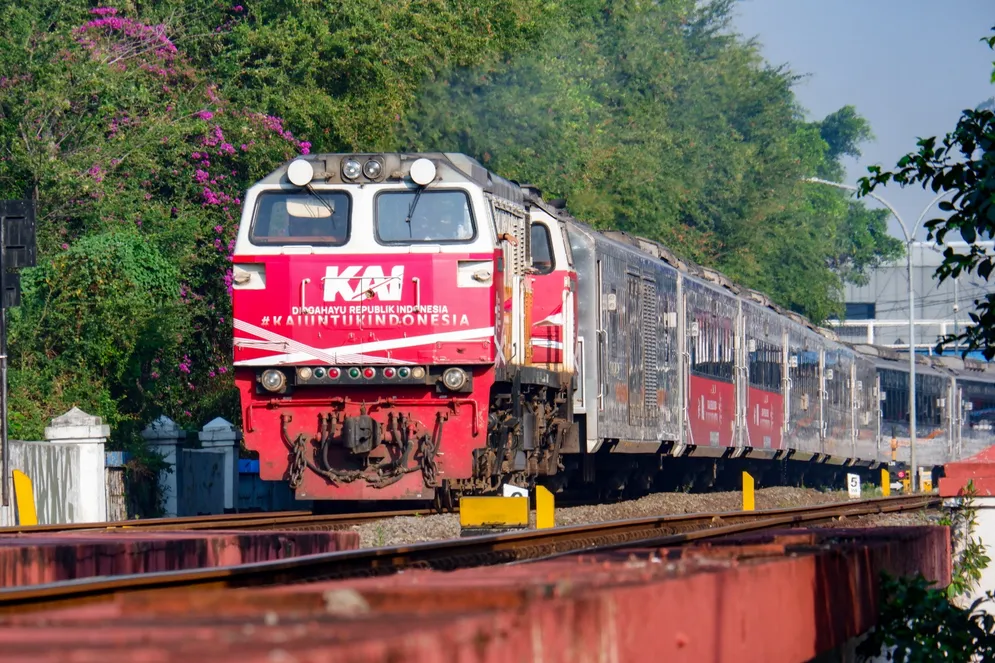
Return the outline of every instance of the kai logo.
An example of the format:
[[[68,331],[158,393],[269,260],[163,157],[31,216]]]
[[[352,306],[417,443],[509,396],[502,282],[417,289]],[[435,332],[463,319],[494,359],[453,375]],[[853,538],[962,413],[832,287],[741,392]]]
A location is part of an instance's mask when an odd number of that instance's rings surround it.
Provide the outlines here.
[[[323,279],[324,285],[324,302],[332,302],[338,299],[348,302],[376,299],[383,301],[400,301],[403,282],[404,266],[391,266],[389,275],[385,274],[383,266],[370,265],[364,268],[360,266],[347,266],[341,269],[336,266],[329,266]]]

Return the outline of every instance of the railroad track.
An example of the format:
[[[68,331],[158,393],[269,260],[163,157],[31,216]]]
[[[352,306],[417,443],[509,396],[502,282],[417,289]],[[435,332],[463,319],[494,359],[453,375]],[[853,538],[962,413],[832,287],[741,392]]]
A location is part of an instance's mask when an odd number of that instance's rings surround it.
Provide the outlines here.
[[[119,594],[144,594],[184,590],[223,589],[320,581],[392,573],[403,569],[422,568],[441,570],[539,560],[579,552],[601,551],[628,545],[670,546],[751,531],[819,524],[846,517],[920,510],[940,504],[938,495],[915,495],[864,500],[816,506],[751,512],[731,512],[662,516],[465,538],[401,546],[336,552],[226,567],[76,580],[0,590],[0,614],[20,613],[26,610],[48,609],[111,600]]]
[[[117,521],[98,523],[86,523],[0,527],[0,535],[59,533],[68,532],[94,532],[119,530],[166,531],[219,530],[249,530],[272,529],[299,530],[322,530],[335,529],[395,517],[429,515],[436,512],[429,509],[413,509],[409,510],[379,511],[360,513],[328,514],[314,514],[308,511],[297,511],[243,514],[230,514],[206,516]]]

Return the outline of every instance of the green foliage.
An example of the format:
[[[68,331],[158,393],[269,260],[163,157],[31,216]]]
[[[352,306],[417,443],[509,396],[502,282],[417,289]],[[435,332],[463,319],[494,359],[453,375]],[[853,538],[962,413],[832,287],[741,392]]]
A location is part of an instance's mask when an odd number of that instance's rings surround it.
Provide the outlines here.
[[[938,146],[936,137],[923,138],[917,142],[918,151],[903,156],[898,162],[895,171],[884,171],[876,165],[869,168],[870,175],[861,179],[860,186],[864,195],[893,181],[903,187],[917,184],[938,194],[942,192],[952,194],[939,204],[939,210],[950,214],[945,218],[939,217],[925,221],[930,237],[942,245],[948,233],[958,234],[971,247],[962,254],[948,245],[944,251],[944,260],[935,273],[940,281],[976,271],[982,278],[989,279],[995,269],[995,257],[974,242],[995,239],[995,115],[995,111],[989,103],[976,108],[964,110],[954,130],[946,135]],[[945,336],[937,345],[937,353],[956,341],[964,343],[964,355],[973,350],[981,350],[987,359],[995,358],[995,294],[989,294],[984,299],[975,301],[975,310],[969,314],[973,324],[968,326],[962,334]],[[995,50],[995,35],[982,40]]]
[[[509,59],[461,69],[425,83],[415,110],[404,118],[397,146],[404,149],[443,149],[470,153],[501,174],[538,185],[549,197],[566,197],[573,214],[599,228],[617,228],[658,240],[686,257],[722,270],[734,279],[770,294],[777,302],[819,321],[841,313],[843,280],[859,282],[869,267],[901,255],[901,245],[887,236],[885,218],[847,201],[845,194],[801,183],[804,176],[842,177],[841,156],[858,154],[858,144],[872,136],[866,121],[848,106],[817,123],[804,122],[792,91],[795,75],[764,63],[755,46],[728,35],[730,1],[601,2],[591,1],[563,12],[537,47]]]
[[[940,660],[966,663],[979,660],[991,660],[995,655],[995,618],[973,605],[969,608],[960,608],[953,604],[942,590],[931,587],[931,582],[919,575],[913,578],[894,578],[884,575],[881,582],[882,603],[877,627],[858,648],[858,654],[867,660],[883,655],[887,660],[899,663],[925,663]]]
[[[79,398],[75,376],[86,375],[89,407],[112,423],[119,423],[123,414],[143,412],[153,363],[174,355],[185,332],[176,297],[181,277],[175,265],[135,232],[118,231],[85,236],[50,261],[24,273],[22,305],[12,314],[10,346],[15,356],[11,390],[15,397],[13,411],[22,416],[41,409],[30,401],[50,390],[34,391],[46,382],[61,391],[64,386],[71,398]],[[13,431],[38,434],[48,417],[12,419]],[[30,384],[36,389],[21,389]]]
[[[719,269],[818,321],[841,313],[841,284],[860,280],[868,267],[899,254],[898,244],[886,236],[884,216],[850,202],[842,192],[801,183],[803,175],[839,178],[841,155],[854,155],[871,133],[866,121],[848,106],[818,122],[805,122],[792,91],[793,73],[766,65],[755,46],[729,33],[730,0],[662,0],[583,0],[566,4],[541,0],[340,0],[266,0],[249,4],[170,0],[94,9],[90,0],[24,0],[0,12],[0,198],[35,197],[39,206],[39,266],[23,273],[24,304],[11,315],[11,429],[18,438],[38,438],[47,420],[75,405],[104,418],[114,431],[114,445],[137,452],[145,469],[157,466],[141,454],[140,428],[162,413],[190,428],[218,415],[241,422],[231,371],[230,257],[244,189],[289,157],[312,150],[445,149],[468,152],[499,173],[538,184],[551,197],[566,196],[574,213],[598,227],[623,229],[662,241],[683,255]]]
[[[969,482],[960,503],[939,524],[950,527],[954,554],[951,583],[945,590],[935,587],[920,574],[911,578],[895,578],[886,574],[882,576],[881,592],[882,600],[877,627],[860,646],[858,653],[866,659],[886,654],[886,659],[903,663],[916,663],[936,660],[963,661],[990,660],[995,654],[995,617],[977,609],[985,599],[995,600],[995,594],[990,591],[966,608],[957,606],[956,601],[977,586],[983,571],[991,561],[985,553],[985,545],[973,536],[977,525],[977,510],[973,501],[976,492],[973,482]]]
[[[951,544],[954,554],[952,569],[952,581],[948,588],[948,595],[952,600],[974,590],[991,560],[987,555],[985,543],[973,536],[977,523],[977,507],[973,504],[976,493],[973,481],[969,481],[958,506],[950,510],[950,515],[941,520],[941,524],[949,527],[951,532]]]
[[[224,92],[239,103],[283,117],[299,131],[311,136],[319,150],[382,149],[390,140],[395,125],[414,103],[419,83],[451,67],[467,67],[525,47],[542,33],[541,26],[557,8],[544,0],[409,0],[386,3],[375,0],[277,0],[250,4],[246,18],[224,36],[219,51],[203,62],[214,70]]]

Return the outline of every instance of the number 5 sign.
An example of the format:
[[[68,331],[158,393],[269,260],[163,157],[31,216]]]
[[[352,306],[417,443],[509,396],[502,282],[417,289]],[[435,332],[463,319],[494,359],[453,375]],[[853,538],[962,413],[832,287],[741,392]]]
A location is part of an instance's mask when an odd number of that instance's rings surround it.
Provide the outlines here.
[[[861,497],[860,478],[858,474],[847,474],[848,492],[849,498],[854,499],[858,499]]]

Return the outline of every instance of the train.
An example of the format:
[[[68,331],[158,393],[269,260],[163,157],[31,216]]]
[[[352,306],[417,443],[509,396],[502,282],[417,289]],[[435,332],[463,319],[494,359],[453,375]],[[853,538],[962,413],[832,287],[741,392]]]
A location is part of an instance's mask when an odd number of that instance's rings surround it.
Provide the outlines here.
[[[635,494],[665,487],[681,489],[735,482],[746,467],[765,481],[893,468],[909,469],[909,356],[886,348],[850,343],[715,271],[683,259],[656,242],[619,231],[597,230],[569,213],[563,200],[545,200],[538,188],[503,178],[464,153],[303,154],[284,163],[246,190],[232,260],[234,375],[240,399],[245,447],[259,454],[261,479],[288,483],[297,499],[315,501],[417,500],[452,506],[463,495],[501,494],[508,486],[529,490],[540,484],[557,493]],[[916,462],[928,472],[992,444],[995,374],[988,363],[954,356],[915,356]]]

